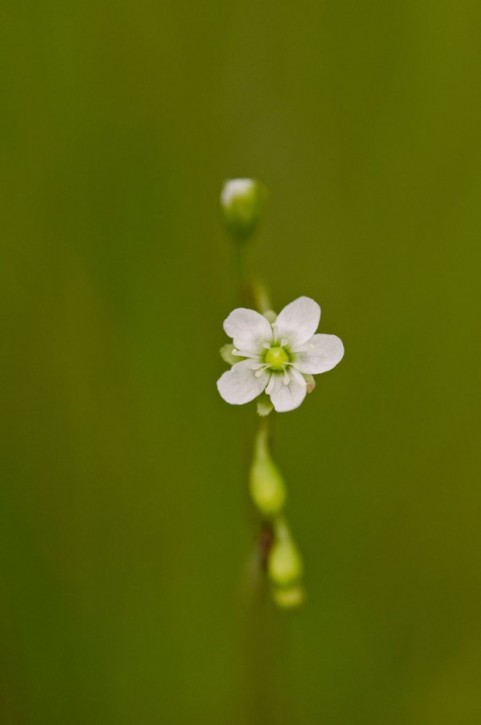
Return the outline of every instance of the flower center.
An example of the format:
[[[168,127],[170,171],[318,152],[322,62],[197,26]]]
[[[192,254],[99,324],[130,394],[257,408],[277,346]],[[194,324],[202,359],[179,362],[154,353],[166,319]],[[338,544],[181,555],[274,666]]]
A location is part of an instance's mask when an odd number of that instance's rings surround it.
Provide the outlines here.
[[[280,371],[284,369],[285,364],[289,362],[289,356],[285,349],[279,346],[275,346],[268,349],[265,357],[265,362],[272,370],[276,371]]]

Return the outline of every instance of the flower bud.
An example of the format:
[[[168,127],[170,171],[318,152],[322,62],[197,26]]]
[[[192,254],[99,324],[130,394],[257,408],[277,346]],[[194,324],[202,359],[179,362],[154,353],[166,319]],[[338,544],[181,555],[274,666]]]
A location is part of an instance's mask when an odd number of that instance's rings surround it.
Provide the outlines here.
[[[246,241],[254,232],[258,223],[266,195],[264,186],[259,182],[252,179],[243,178],[241,179],[232,179],[225,182],[221,194],[221,205],[226,226],[234,240],[240,242]]]
[[[286,489],[283,477],[270,454],[267,443],[267,434],[265,430],[261,430],[257,437],[254,456],[250,471],[250,494],[256,507],[265,518],[271,518],[277,516],[281,511],[284,505],[286,497]]]
[[[268,563],[268,569],[271,580],[276,584],[280,586],[287,586],[293,584],[302,577],[303,565],[299,551],[292,540],[288,540],[275,542],[269,554]]]
[[[269,519],[275,516],[281,511],[285,503],[286,495],[285,484],[278,468],[272,460],[265,460],[263,461],[254,461],[251,468],[250,475],[250,492],[254,503],[262,515]]]
[[[276,522],[275,533],[275,541],[269,553],[268,562],[268,571],[271,581],[276,585],[280,587],[287,587],[293,585],[302,577],[303,569],[303,564],[301,556],[284,521],[280,520]]]

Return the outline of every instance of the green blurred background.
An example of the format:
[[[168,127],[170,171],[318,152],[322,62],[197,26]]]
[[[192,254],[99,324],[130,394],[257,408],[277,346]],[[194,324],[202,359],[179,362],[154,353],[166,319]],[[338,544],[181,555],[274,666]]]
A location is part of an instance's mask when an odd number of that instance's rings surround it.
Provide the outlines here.
[[[0,12],[0,234],[1,404],[0,573],[0,720],[3,725],[133,724],[138,723],[263,725],[467,725],[481,722],[480,452],[481,6],[477,0],[407,2],[302,0],[295,3],[158,0],[82,2],[4,0]],[[237,302],[231,250],[220,223],[218,196],[223,179],[241,175],[260,177],[271,190],[265,223],[252,248],[252,263],[268,281],[277,309],[302,293],[323,305],[322,331],[342,336],[347,356],[335,371],[318,379],[318,388],[301,409],[277,419],[276,451],[290,486],[289,517],[306,559],[307,606],[299,613],[282,613],[267,603],[264,622],[271,661],[260,667],[239,595],[240,577],[254,531],[246,495],[247,458],[255,424],[254,408],[228,407],[216,393],[223,319]]]

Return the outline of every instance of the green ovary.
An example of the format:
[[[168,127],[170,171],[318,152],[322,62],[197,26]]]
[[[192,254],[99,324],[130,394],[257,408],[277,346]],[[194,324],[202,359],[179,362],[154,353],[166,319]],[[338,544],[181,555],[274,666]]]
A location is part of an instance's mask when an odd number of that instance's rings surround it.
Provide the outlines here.
[[[289,356],[285,349],[277,346],[278,347],[271,347],[267,352],[265,356],[265,362],[272,370],[276,371],[280,371],[284,369],[285,364],[289,362],[290,360]]]

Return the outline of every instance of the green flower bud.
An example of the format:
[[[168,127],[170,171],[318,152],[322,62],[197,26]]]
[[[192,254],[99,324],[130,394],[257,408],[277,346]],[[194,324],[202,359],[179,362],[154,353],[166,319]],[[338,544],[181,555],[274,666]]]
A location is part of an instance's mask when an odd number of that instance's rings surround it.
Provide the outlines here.
[[[272,460],[265,460],[263,461],[255,461],[252,465],[250,473],[250,493],[255,505],[261,513],[267,518],[271,518],[279,513],[282,509],[284,505],[286,496],[285,485],[279,470]]]
[[[291,540],[275,542],[270,552],[268,562],[268,569],[271,580],[275,583],[281,586],[286,586],[295,582],[302,576],[303,568],[302,560],[296,546]]]
[[[305,591],[303,587],[297,584],[291,587],[275,588],[272,589],[272,597],[277,606],[284,609],[294,609],[299,607],[305,602]]]
[[[253,502],[262,515],[267,518],[276,517],[281,511],[286,501],[286,488],[283,477],[270,454],[267,442],[267,432],[263,429],[258,432],[255,448],[254,457],[250,471],[250,491]]]
[[[258,181],[251,179],[232,179],[225,182],[221,195],[221,205],[226,226],[234,240],[240,242],[246,241],[254,233],[260,218],[266,195],[265,187]]]
[[[276,522],[275,533],[275,541],[269,553],[268,562],[268,571],[271,581],[276,585],[280,587],[288,587],[296,583],[302,577],[303,569],[303,562],[299,551],[296,546],[284,521]]]

